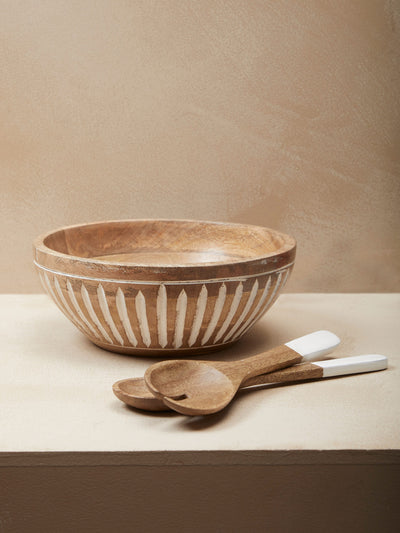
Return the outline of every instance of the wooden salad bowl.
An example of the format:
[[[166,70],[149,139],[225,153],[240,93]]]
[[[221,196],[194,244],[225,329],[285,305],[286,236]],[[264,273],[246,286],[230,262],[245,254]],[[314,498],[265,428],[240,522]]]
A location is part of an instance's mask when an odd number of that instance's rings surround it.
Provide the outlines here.
[[[267,228],[249,225],[185,220],[124,220],[101,222],[65,227],[38,237],[34,244],[34,261],[44,288],[64,314],[96,345],[111,351],[138,355],[165,356],[194,355],[228,346],[245,334],[272,305],[286,282],[294,264],[296,244],[292,237]]]

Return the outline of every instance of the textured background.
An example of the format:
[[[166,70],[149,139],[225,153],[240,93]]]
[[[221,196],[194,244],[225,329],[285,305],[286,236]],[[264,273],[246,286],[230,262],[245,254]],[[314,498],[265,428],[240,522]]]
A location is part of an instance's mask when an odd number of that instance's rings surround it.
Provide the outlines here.
[[[239,221],[269,226],[293,234],[298,240],[298,261],[287,291],[400,291],[399,201],[400,197],[400,2],[376,0],[307,1],[207,0],[130,1],[116,0],[0,0],[0,225],[0,292],[37,292],[41,290],[31,263],[31,242],[36,235],[62,225],[103,219],[171,217]]]

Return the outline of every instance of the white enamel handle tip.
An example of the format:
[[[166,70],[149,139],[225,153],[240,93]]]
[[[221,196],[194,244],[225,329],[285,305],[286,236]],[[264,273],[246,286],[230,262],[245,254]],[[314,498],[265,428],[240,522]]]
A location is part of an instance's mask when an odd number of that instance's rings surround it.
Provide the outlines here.
[[[388,360],[385,356],[377,354],[369,354],[365,355],[355,356],[350,357],[314,362],[313,364],[323,368],[323,377],[331,377],[350,374],[369,372],[377,371],[386,369],[388,365]]]
[[[317,359],[329,353],[340,344],[340,338],[332,332],[325,330],[320,330],[295,339],[285,344],[285,345],[298,353],[302,356],[304,361],[309,361]]]

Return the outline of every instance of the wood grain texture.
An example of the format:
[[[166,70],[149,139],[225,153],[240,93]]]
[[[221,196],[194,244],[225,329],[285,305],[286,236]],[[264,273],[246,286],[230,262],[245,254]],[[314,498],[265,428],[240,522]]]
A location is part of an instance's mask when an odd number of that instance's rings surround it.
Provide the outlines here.
[[[283,287],[293,267],[296,247],[294,239],[284,234],[265,228],[254,226],[193,221],[155,220],[134,220],[96,223],[63,228],[37,238],[34,245],[35,263],[45,289],[68,318],[97,345],[115,352],[150,355],[194,354],[227,346],[245,334],[272,305]]]

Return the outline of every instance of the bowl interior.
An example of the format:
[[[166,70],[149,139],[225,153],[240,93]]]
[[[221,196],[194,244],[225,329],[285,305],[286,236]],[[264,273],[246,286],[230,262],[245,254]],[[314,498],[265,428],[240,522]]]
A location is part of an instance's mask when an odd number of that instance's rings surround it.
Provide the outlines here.
[[[145,265],[185,265],[231,263],[273,255],[294,246],[294,240],[285,235],[266,228],[248,225],[178,220],[128,220],[96,223],[62,229],[47,236],[44,240],[44,245],[54,251],[76,257],[89,258],[110,263]]]

